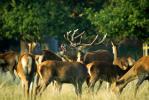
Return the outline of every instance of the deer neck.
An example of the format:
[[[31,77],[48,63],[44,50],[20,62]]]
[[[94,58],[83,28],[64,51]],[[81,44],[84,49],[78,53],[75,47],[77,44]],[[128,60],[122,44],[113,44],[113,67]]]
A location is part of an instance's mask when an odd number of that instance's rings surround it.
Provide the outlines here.
[[[117,62],[118,58],[116,46],[113,46],[113,49],[114,61],[113,63],[115,64]]]
[[[77,62],[81,62],[81,51],[78,51],[77,54]]]

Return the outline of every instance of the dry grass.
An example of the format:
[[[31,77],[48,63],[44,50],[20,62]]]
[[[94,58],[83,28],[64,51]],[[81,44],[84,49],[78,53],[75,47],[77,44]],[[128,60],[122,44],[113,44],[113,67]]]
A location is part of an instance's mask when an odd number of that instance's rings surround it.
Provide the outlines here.
[[[87,91],[88,91],[86,84],[83,85],[83,94],[81,100],[149,100],[149,82],[147,81],[144,82],[139,89],[138,93],[135,99],[134,94],[134,90],[136,81],[134,81],[129,84],[128,85],[124,90],[120,96],[117,96],[113,93],[105,89],[105,84],[103,85],[97,94],[93,96],[93,95],[88,93]],[[16,83],[16,82],[11,81],[10,75],[1,75],[0,80],[0,100],[25,100],[23,95],[21,85]],[[76,100],[77,98],[75,94],[74,87],[72,85],[68,84],[64,84],[61,92],[62,93],[58,93],[53,86],[50,85],[43,94],[38,100]]]

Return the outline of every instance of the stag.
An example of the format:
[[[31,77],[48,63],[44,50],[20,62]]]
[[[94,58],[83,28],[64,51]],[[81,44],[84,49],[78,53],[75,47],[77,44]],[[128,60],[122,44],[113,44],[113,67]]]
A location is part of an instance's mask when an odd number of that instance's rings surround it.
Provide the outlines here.
[[[83,32],[77,35],[77,33],[78,29],[74,30],[73,34],[72,31],[70,31],[65,34],[64,33],[64,37],[70,44],[70,46],[75,48],[77,52],[77,61],[79,62],[83,62],[85,64],[92,62],[90,61],[98,60],[102,60],[111,61],[112,64],[113,58],[113,57],[111,53],[109,51],[105,50],[100,50],[86,53],[85,56],[81,54],[84,54],[83,51],[85,48],[88,48],[94,45],[98,45],[102,43],[106,38],[107,34],[105,34],[102,40],[98,42],[96,42],[99,36],[100,35],[96,35],[96,37],[94,37],[94,39],[90,42],[92,43],[82,43],[82,39],[83,35],[85,32]]]
[[[137,61],[136,62],[132,68],[118,80],[114,83],[112,85],[112,87],[111,87],[114,92],[119,93],[117,92],[121,93],[124,88],[125,88],[128,83],[136,79],[138,79],[138,81],[136,85],[135,92],[135,96],[139,87],[143,82],[145,80],[149,80],[149,56],[144,56],[142,57]]]
[[[15,80],[15,76],[14,72],[16,68],[18,61],[18,54],[16,52],[10,51],[8,52],[6,52],[2,54],[0,54],[0,67],[2,70],[2,72],[7,72],[8,70],[13,78],[13,80]]]
[[[50,82],[53,82],[51,81],[56,80],[59,84],[68,83],[73,84],[75,88],[75,91],[78,96],[81,96],[82,90],[82,86],[88,75],[86,66],[85,65],[78,62],[70,62],[56,61],[49,60],[45,61],[38,65],[37,70],[38,74],[40,77],[39,84],[37,88],[36,87],[36,91],[37,95],[41,94],[46,88]]]

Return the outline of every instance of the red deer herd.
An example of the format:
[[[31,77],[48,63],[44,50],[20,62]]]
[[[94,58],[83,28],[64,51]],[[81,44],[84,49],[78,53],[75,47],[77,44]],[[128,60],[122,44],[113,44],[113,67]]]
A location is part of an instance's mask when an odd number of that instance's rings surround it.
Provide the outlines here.
[[[3,53],[0,54],[0,67],[2,72],[6,72],[9,71],[13,78],[14,80],[15,78],[14,70],[17,74],[21,81],[23,90],[24,90],[24,94],[26,97],[30,97],[38,95],[41,95],[51,82],[55,81],[58,85],[59,87],[59,91],[62,87],[63,82],[64,83],[68,83],[73,85],[75,89],[77,96],[81,96],[82,92],[82,86],[85,81],[86,81],[87,85],[92,92],[94,91],[94,87],[96,82],[99,81],[98,87],[97,88],[97,92],[100,87],[102,82],[104,81],[109,83],[110,85],[110,89],[116,93],[121,93],[125,86],[130,82],[135,79],[139,79],[136,85],[135,94],[140,85],[142,84],[144,80],[149,80],[149,56],[144,56],[138,60],[136,61],[130,57],[118,57],[118,52],[117,47],[113,44],[115,43],[111,42],[112,46],[113,53],[108,50],[101,50],[86,52],[84,52],[84,49],[88,48],[94,45],[98,45],[102,43],[106,38],[107,33],[104,36],[102,40],[98,42],[96,42],[98,39],[98,35],[90,42],[92,43],[82,43],[82,39],[84,32],[78,34],[78,29],[72,32],[70,31],[65,34],[64,37],[70,44],[68,44],[76,50],[77,59],[70,59],[64,52],[67,52],[67,50],[68,49],[62,48],[66,50],[59,55],[58,55],[49,50],[42,50],[42,53],[38,54],[35,54],[31,51],[36,47],[36,43],[28,44],[29,48],[28,52],[23,52],[20,54],[17,53],[12,51]]]

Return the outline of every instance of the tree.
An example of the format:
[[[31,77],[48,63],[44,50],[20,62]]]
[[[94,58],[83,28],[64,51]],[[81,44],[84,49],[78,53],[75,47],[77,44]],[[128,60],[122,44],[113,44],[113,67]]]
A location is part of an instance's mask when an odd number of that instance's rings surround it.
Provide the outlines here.
[[[123,38],[128,36],[132,37],[136,37],[140,39],[140,40],[147,41],[149,36],[149,1],[147,0],[113,0],[108,4],[110,5],[105,6],[102,10],[94,11],[94,10],[90,8],[86,10],[87,15],[88,13],[88,18],[91,22],[94,26],[95,25],[99,32],[106,33],[108,33],[108,35],[114,38],[122,39]]]
[[[12,0],[10,1],[4,1],[0,2],[1,7],[0,10],[1,17],[0,18],[1,22],[0,31],[0,35],[1,37],[10,38],[14,38],[32,41],[33,40],[43,39],[42,38],[42,36],[47,34],[51,36],[55,36],[59,38],[59,39],[63,39],[63,34],[68,31],[74,29],[79,28],[82,30],[91,30],[89,29],[90,25],[90,22],[83,16],[81,16],[82,12],[83,12],[84,2],[73,0],[75,1],[67,0],[63,0],[59,1],[55,0],[49,0],[45,1],[41,0]]]

